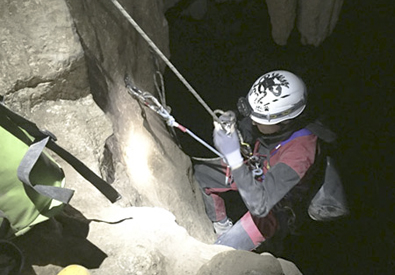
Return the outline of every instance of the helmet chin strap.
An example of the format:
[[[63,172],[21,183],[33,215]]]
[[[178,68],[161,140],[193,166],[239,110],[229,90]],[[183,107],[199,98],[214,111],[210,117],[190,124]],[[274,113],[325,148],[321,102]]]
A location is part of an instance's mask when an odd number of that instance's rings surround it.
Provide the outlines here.
[[[306,126],[306,124],[307,124],[305,115],[302,114],[295,118],[286,120],[278,124],[282,126],[282,127],[280,131],[279,132],[280,134],[283,133],[290,131],[295,131],[300,129]]]
[[[264,137],[269,139],[273,138],[275,139],[282,136],[284,134],[288,132],[292,132],[298,129],[299,127],[298,128],[299,123],[297,123],[296,119],[290,119],[273,125],[277,125],[280,126],[280,129],[274,133],[268,134],[261,133],[258,128],[257,129]],[[254,126],[257,127],[256,125]]]

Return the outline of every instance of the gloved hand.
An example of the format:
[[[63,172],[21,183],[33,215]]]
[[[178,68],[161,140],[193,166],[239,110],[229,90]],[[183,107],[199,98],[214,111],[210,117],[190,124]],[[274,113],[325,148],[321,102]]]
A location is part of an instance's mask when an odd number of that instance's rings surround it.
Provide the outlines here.
[[[231,133],[230,132],[235,130],[236,118],[236,114],[232,111],[227,111],[225,112],[221,110],[216,110],[213,112],[221,114],[220,115],[219,117],[219,121],[221,121],[222,125],[224,128],[227,134]]]
[[[229,166],[233,169],[235,169],[242,165],[243,161],[240,151],[240,144],[238,136],[235,127],[235,123],[226,123],[231,122],[235,120],[235,113],[229,111],[222,114],[218,119],[229,127],[225,130],[221,127],[223,126],[214,120],[214,129],[213,136],[214,144],[220,153],[224,155]]]

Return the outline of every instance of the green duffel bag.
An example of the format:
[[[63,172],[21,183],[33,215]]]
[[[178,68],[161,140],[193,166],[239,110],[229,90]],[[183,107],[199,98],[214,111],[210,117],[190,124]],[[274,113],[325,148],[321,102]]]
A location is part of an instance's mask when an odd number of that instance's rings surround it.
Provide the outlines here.
[[[0,112],[0,222],[2,229],[3,239],[12,235],[18,236],[25,233],[33,226],[48,219],[61,211],[64,204],[69,202],[74,191],[64,188],[65,177],[62,169],[48,154],[43,151],[45,146],[48,141],[48,137],[38,141],[34,140],[29,134],[18,126],[5,115]]]
[[[64,174],[61,168],[43,149],[48,148],[69,164],[82,176],[101,192],[107,199],[113,203],[122,198],[117,190],[91,170],[77,158],[61,147],[56,142],[56,137],[48,131],[39,129],[35,123],[28,120],[6,107],[0,98],[0,239],[8,235],[20,235],[26,232],[34,225],[48,219],[62,210],[63,205],[68,203],[75,191],[64,188]]]

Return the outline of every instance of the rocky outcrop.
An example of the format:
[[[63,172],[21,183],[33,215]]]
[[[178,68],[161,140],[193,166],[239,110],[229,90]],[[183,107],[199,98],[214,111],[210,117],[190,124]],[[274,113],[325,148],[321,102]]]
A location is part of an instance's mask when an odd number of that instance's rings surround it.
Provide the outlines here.
[[[270,18],[272,30],[272,37],[275,43],[282,46],[286,45],[289,37],[295,29],[295,25],[301,36],[301,44],[318,46],[330,35],[335,27],[339,17],[344,0],[330,0],[326,1],[314,0],[266,0],[268,11]],[[189,1],[185,1],[183,15],[199,20],[203,19],[205,14],[209,8],[207,0],[193,0]],[[179,0],[167,0],[165,3],[165,11],[180,2]],[[215,3],[237,3],[242,2],[242,0],[216,0]]]
[[[244,251],[239,251],[232,250],[228,251],[222,252],[214,256],[211,261],[203,265],[199,270],[197,274],[200,275],[231,275],[264,274],[281,275],[285,274],[292,275],[302,275],[299,269],[292,263],[283,259],[278,259],[269,253],[263,253],[260,255],[256,254],[252,255],[248,252]]]
[[[275,42],[280,45],[286,45],[287,41],[296,22],[297,28],[301,36],[301,44],[319,46],[332,32],[337,23],[343,2],[343,0],[331,0],[327,1],[313,0],[266,0],[271,21],[272,27],[272,36]]]
[[[0,21],[1,60],[0,65],[0,90],[2,94],[12,95],[15,104],[32,104],[25,107],[32,107],[44,100],[67,99],[77,99],[89,94],[86,68],[83,60],[84,54],[77,35],[72,28],[72,19],[64,1],[51,1],[51,5],[48,6],[36,1],[5,1],[1,2]]]
[[[297,0],[266,0],[270,17],[271,23],[272,33],[272,37],[275,42],[279,45],[286,45],[289,37],[291,33],[294,28],[295,20],[297,12]]]
[[[88,69],[91,91],[94,99],[111,120],[114,134],[108,142],[109,155],[113,157],[110,166],[117,168],[121,167],[127,178],[115,179],[114,185],[124,197],[119,203],[124,206],[147,205],[164,207],[175,215],[179,224],[185,227],[194,237],[207,241],[213,237],[208,230],[210,224],[205,217],[200,195],[191,173],[191,163],[188,157],[179,150],[160,117],[149,109],[142,106],[128,94],[124,80],[126,73],[140,89],[156,95],[155,82],[155,74],[164,70],[164,65],[160,58],[151,52],[147,43],[122,14],[110,1],[98,2],[85,2],[74,0],[68,0],[67,2],[84,50],[86,65]],[[162,11],[162,1],[151,1],[137,2],[123,1],[123,6],[162,52],[168,55],[168,27]],[[120,172],[116,170],[112,173]]]
[[[332,32],[335,27],[339,17],[343,3],[343,0],[330,0],[326,1],[314,0],[299,0],[299,7],[298,12],[297,27],[301,35],[301,43],[308,45],[312,45],[317,46],[321,44]]]

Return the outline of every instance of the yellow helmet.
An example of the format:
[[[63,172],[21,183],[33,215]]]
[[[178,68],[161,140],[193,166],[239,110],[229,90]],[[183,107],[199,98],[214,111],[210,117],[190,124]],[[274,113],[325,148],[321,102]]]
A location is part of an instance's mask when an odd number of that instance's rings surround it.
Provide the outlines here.
[[[90,275],[90,272],[84,267],[80,265],[75,264],[71,264],[73,265],[70,265],[61,270],[57,275]]]

